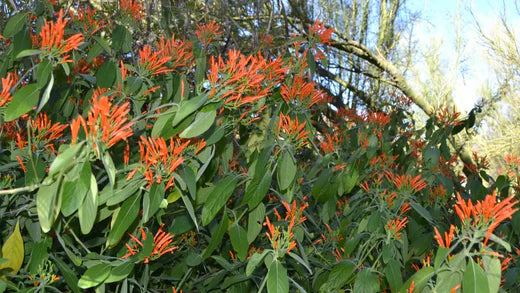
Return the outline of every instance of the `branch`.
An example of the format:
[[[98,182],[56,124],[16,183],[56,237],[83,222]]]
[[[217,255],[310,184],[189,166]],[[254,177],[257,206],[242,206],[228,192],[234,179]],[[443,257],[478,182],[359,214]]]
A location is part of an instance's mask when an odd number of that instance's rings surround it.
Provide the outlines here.
[[[38,184],[34,184],[36,185],[32,185],[18,188],[4,190],[0,190],[0,195],[17,194],[17,193],[26,192],[31,192],[36,189],[41,185]]]

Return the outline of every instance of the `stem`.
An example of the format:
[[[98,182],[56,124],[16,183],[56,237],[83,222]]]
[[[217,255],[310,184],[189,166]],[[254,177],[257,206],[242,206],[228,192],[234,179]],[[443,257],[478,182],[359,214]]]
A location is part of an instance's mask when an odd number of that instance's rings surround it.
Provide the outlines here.
[[[184,275],[182,279],[178,285],[177,287],[178,289],[182,288],[183,283],[185,282],[189,274],[191,273],[192,269],[193,268],[189,268]]]
[[[267,274],[264,278],[258,291],[260,293],[264,290],[263,289],[265,286],[267,279]]]
[[[22,187],[11,189],[4,190],[0,190],[0,195],[14,194],[24,192],[31,192],[36,189],[40,186],[40,184],[36,184],[34,185],[33,185]]]

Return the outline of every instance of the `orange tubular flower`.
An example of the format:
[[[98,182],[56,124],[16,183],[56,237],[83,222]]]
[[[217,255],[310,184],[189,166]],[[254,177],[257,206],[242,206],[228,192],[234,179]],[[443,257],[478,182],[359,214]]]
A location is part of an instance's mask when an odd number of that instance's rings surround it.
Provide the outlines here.
[[[407,217],[402,218],[402,220],[399,216],[397,219],[391,220],[387,223],[387,227],[390,232],[394,234],[396,239],[400,239],[401,233],[401,231],[400,230],[404,228],[408,222]]]
[[[120,6],[122,11],[126,14],[130,15],[135,21],[139,21],[143,19],[144,19],[145,15],[143,6],[139,0],[120,0]]]
[[[434,227],[435,235],[434,237],[440,247],[449,248],[454,237],[454,234],[456,230],[456,227],[452,225],[450,225],[449,234],[448,232],[444,232],[444,242],[441,235],[436,227]]]
[[[71,10],[70,14],[74,19],[74,20],[83,22],[83,30],[91,36],[96,32],[106,26],[104,19],[99,20],[93,19],[97,9],[93,9],[89,6],[82,6],[77,11],[77,15],[74,15]]]
[[[72,140],[72,144],[74,144],[77,138],[80,125],[82,125],[87,138],[95,144],[97,140],[106,143],[107,147],[111,147],[121,140],[125,140],[129,137],[133,135],[133,131],[131,127],[134,123],[128,121],[127,115],[130,111],[129,104],[131,103],[128,101],[118,106],[113,105],[110,101],[110,98],[103,94],[107,90],[96,90],[91,101],[90,112],[89,110],[87,121],[81,116],[72,121],[71,126]]]
[[[154,75],[154,76],[172,71],[174,71],[164,65],[171,59],[171,56],[167,56],[160,51],[152,52],[152,46],[146,45],[141,49],[139,51],[140,63],[144,68],[146,70]]]
[[[153,249],[149,256],[144,257],[144,263],[149,263],[150,260],[155,260],[159,258],[163,255],[167,253],[172,253],[179,247],[172,245],[174,235],[163,231],[164,224],[162,224],[159,229],[154,236],[154,240]],[[133,247],[127,243],[126,245],[128,252],[126,255],[122,256],[123,259],[131,256],[137,254],[139,249],[137,245],[144,247],[143,243],[146,239],[147,235],[144,229],[140,227],[141,235],[141,240],[134,236],[130,234],[129,235],[133,243]]]
[[[306,140],[308,139],[307,135],[311,132],[303,130],[306,124],[305,120],[301,125],[296,117],[293,121],[289,116],[285,116],[282,112],[280,114],[278,126],[278,130],[279,136],[283,132],[290,138],[295,140],[297,144],[301,144],[302,147],[309,143]]]
[[[70,58],[69,51],[78,49],[83,43],[83,36],[80,32],[71,36],[66,40],[64,40],[64,34],[66,25],[70,19],[63,19],[63,9],[61,9],[56,22],[49,22],[45,21],[43,26],[39,35],[41,39],[40,47],[42,51],[49,53],[56,51],[58,55],[62,57],[60,63],[73,62]]]
[[[172,35],[172,38],[165,40],[162,36],[156,44],[159,52],[160,52],[160,58],[164,58],[168,57],[171,58],[172,67],[176,72],[177,68],[190,66],[193,62],[193,51],[191,48],[190,44],[182,40],[176,40],[174,35]]]
[[[207,24],[201,25],[198,24],[196,25],[198,29],[196,32],[197,38],[207,47],[211,42],[213,38],[223,33],[221,32],[223,31],[219,31],[220,27],[220,25],[215,24],[215,20],[210,20]]]
[[[316,89],[317,84],[313,82],[307,82],[304,77],[302,73],[295,75],[291,86],[290,87],[285,84],[282,85],[281,90],[281,95],[285,102],[290,105],[294,101],[298,98],[301,104],[308,108],[317,103],[323,102],[327,102],[327,99],[324,93]]]
[[[399,190],[406,187],[407,188],[414,192],[417,192],[427,187],[427,185],[424,180],[425,179],[422,179],[420,174],[415,177],[413,177],[410,175],[395,175],[391,173],[384,174],[388,179],[394,183],[395,187]]]
[[[52,124],[52,121],[48,119],[46,113],[40,113],[34,121],[30,120],[28,124],[33,131],[35,130],[33,137],[36,140],[44,143],[46,148],[53,152],[55,151],[54,146],[54,142],[63,136],[63,132],[69,125],[59,123],[59,122]]]
[[[175,141],[172,137],[168,147],[164,138],[160,137],[156,139],[141,137],[141,141],[139,142],[140,162],[141,164],[138,166],[128,175],[127,180],[131,179],[137,170],[142,170],[146,180],[149,184],[150,187],[154,182],[159,183],[163,181],[163,176],[167,181],[165,188],[166,189],[170,188],[174,183],[174,177],[172,173],[179,165],[183,163],[184,159],[181,155],[184,149],[188,146],[190,142],[189,140],[183,143],[179,140]]]
[[[322,44],[330,44],[330,39],[332,34],[334,30],[332,28],[326,29],[324,24],[322,21],[316,20],[312,26],[309,26],[309,32],[312,36],[316,36],[318,42]]]
[[[283,78],[288,70],[288,68],[283,66],[281,59],[273,60],[268,61],[259,54],[257,56],[251,55],[247,57],[243,55],[238,51],[230,50],[228,53],[228,59],[226,63],[220,55],[216,61],[214,57],[210,57],[210,71],[208,75],[208,79],[212,87],[210,94],[211,97],[218,101],[225,101],[225,104],[234,108],[253,103],[262,98],[268,95],[269,91]]]
[[[483,243],[486,245],[492,233],[500,224],[502,222],[507,219],[511,219],[513,214],[519,209],[517,208],[513,208],[519,201],[512,196],[510,196],[497,203],[496,194],[496,190],[491,194],[487,195],[483,201],[478,201],[474,206],[469,198],[466,203],[457,193],[457,201],[454,208],[460,220],[464,223],[473,225],[480,224],[488,225],[486,236]]]
[[[1,87],[0,98],[0,107],[1,107],[7,104],[7,102],[11,101],[12,100],[12,96],[10,92],[11,88],[15,85],[18,79],[16,73],[10,72],[9,72],[5,78],[1,78],[2,88]]]

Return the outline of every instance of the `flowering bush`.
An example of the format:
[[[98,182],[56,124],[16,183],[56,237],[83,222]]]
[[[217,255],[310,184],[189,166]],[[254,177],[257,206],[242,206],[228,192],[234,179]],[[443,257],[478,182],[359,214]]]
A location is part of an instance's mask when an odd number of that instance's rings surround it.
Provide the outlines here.
[[[144,45],[132,42],[131,28],[145,20],[142,2],[121,0],[113,18],[106,18],[91,7],[75,6],[67,10],[52,1],[39,8],[14,14],[3,29],[0,47],[0,74],[2,81],[0,96],[0,216],[2,252],[0,263],[0,292],[27,289],[79,292],[89,288],[112,292],[206,292],[210,291],[325,292],[492,292],[518,290],[519,268],[514,261],[519,255],[520,217],[517,213],[518,157],[509,155],[507,173],[495,179],[486,174],[485,157],[477,157],[475,166],[464,165],[464,173],[456,172],[457,153],[447,145],[455,128],[465,127],[448,108],[440,110],[422,129],[414,129],[407,104],[397,101],[386,111],[333,109],[326,91],[312,80],[314,63],[328,58],[326,49],[334,30],[317,20],[305,36],[296,36],[284,56],[273,56],[267,45],[251,56],[232,49],[220,55],[216,49],[224,36],[214,20],[198,25],[194,35],[163,37]]]

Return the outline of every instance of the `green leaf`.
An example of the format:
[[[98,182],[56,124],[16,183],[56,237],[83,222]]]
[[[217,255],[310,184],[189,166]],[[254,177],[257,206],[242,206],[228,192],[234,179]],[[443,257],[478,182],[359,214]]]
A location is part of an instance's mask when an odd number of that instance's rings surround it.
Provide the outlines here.
[[[21,12],[9,18],[9,19],[3,31],[3,37],[8,38],[10,38],[20,31],[24,26],[27,20],[27,12]]]
[[[107,239],[109,246],[113,246],[118,243],[123,235],[137,217],[139,213],[140,205],[140,195],[138,195],[127,199],[123,204],[117,215],[113,226],[108,235]]]
[[[116,183],[117,188],[110,186],[105,187],[101,193],[101,198],[105,198],[109,196],[106,200],[106,205],[111,206],[118,204],[134,194],[139,191],[139,188],[143,185],[143,181],[139,179],[132,180],[127,183],[125,178],[122,178],[119,182],[121,183]],[[102,199],[99,203],[103,203]]]
[[[434,167],[434,166],[438,165],[438,161],[440,157],[440,151],[437,147],[433,146],[426,148],[423,153],[423,162],[425,167],[429,169]]]
[[[107,61],[97,70],[96,75],[96,85],[102,88],[111,88],[114,83],[116,79],[117,75],[117,67],[114,62],[110,61]]]
[[[245,261],[247,254],[249,246],[249,244],[247,240],[247,231],[236,223],[230,227],[229,232],[231,243],[233,248],[237,253],[238,258],[242,261]]]
[[[263,174],[259,172],[255,174],[259,174],[250,182],[246,188],[245,196],[242,201],[248,204],[249,210],[256,208],[263,199],[267,193],[271,185],[272,179],[272,175],[270,170],[267,168]],[[262,179],[258,182],[258,177]],[[269,165],[264,167],[269,168]]]
[[[336,192],[335,190],[332,190],[334,186],[334,181],[333,183],[334,178],[333,173],[331,169],[325,169],[320,175],[315,182],[312,188],[311,193],[316,200],[320,202],[325,202],[332,198]]]
[[[95,222],[97,213],[97,205],[98,189],[96,180],[93,174],[91,174],[90,183],[90,188],[86,195],[84,200],[82,204],[78,210],[78,215],[82,234],[88,234],[91,230]]]
[[[496,257],[488,255],[483,255],[482,259],[484,266],[485,273],[487,277],[488,281],[489,291],[490,293],[494,293],[498,292],[500,287],[501,281],[501,275],[502,273],[501,268],[501,264],[500,260]]]
[[[249,212],[248,219],[248,228],[247,235],[248,243],[251,244],[256,238],[262,229],[262,224],[264,220],[265,214],[265,205],[261,202],[255,209]]]
[[[158,119],[155,122],[152,129],[151,135],[154,139],[160,136],[162,132],[165,127],[171,127],[171,123],[176,112],[172,109],[170,109],[166,111],[159,114],[160,115]]]
[[[216,111],[203,112],[196,113],[195,120],[190,125],[179,134],[179,137],[184,138],[189,138],[201,135],[209,129],[213,123],[216,117]]]
[[[399,291],[402,292],[407,292],[410,286],[412,281],[414,282],[414,291],[418,292],[422,292],[427,283],[431,278],[434,275],[435,271],[433,267],[423,267],[405,282]]]
[[[357,274],[356,279],[354,284],[354,288],[353,292],[367,293],[378,292],[380,288],[379,283],[377,276],[368,269],[364,269]]]
[[[191,196],[195,201],[196,197],[196,176],[192,168],[188,166],[184,166],[181,168],[177,169],[179,174],[182,179],[186,184],[188,190]]]
[[[109,283],[118,282],[126,278],[132,271],[134,267],[134,263],[130,262],[125,262],[111,269],[110,274],[104,282],[105,283]]]
[[[447,257],[450,250],[447,248],[443,247],[439,247],[435,256],[434,263],[434,268],[437,270],[441,264],[446,258]]]
[[[246,276],[250,276],[254,271],[258,265],[269,251],[268,250],[264,250],[261,254],[256,252],[249,258],[246,268]]]
[[[27,271],[33,275],[38,273],[39,267],[44,265],[44,261],[49,258],[49,253],[48,251],[52,244],[52,240],[48,237],[44,237],[41,241],[35,243],[31,250],[31,254],[29,262],[27,266]]]
[[[61,212],[65,217],[69,216],[77,210],[82,204],[87,193],[90,189],[92,172],[89,161],[85,161],[82,165],[79,178],[73,181],[65,181],[63,185]]]
[[[200,85],[203,81],[205,76],[206,70],[206,55],[205,55],[203,50],[202,50],[200,55],[196,60],[195,82],[196,87],[197,86]]]
[[[236,185],[238,181],[236,177],[232,176],[228,176],[222,180],[216,185],[212,194],[208,198],[204,205],[202,212],[202,225],[205,226],[211,222],[211,221],[222,207],[223,207],[233,192]]]
[[[340,262],[336,263],[329,274],[327,282],[320,287],[326,291],[331,291],[341,288],[350,281],[356,266],[352,261],[348,260],[341,260]]]
[[[434,224],[432,218],[431,214],[425,208],[420,205],[419,205],[414,202],[410,202],[411,207],[420,215],[429,222],[429,223],[433,225]]]
[[[208,94],[203,94],[188,100],[182,100],[179,106],[179,110],[175,116],[172,123],[172,127],[174,127],[183,120],[202,106],[208,99]]]
[[[20,59],[24,57],[40,54],[42,52],[41,50],[33,49],[26,49],[21,51],[16,55],[15,59]],[[40,86],[41,89],[44,86]],[[47,83],[45,82],[43,85],[44,85]],[[40,82],[37,83],[40,85]]]
[[[397,290],[401,287],[403,282],[401,273],[401,269],[400,265],[398,261],[394,259],[393,259],[389,261],[387,265],[384,269],[384,273],[392,292],[397,292]]]
[[[158,184],[154,182],[150,188],[148,193],[144,195],[143,202],[143,216],[144,222],[147,222],[158,210],[161,203],[164,198],[165,191],[165,186],[163,182]]]
[[[2,248],[2,258],[7,259],[7,261],[0,264],[0,272],[5,269],[8,273],[16,275],[20,269],[23,263],[24,255],[24,244],[20,230],[19,223],[17,220],[14,230],[3,245]]]
[[[5,122],[11,121],[30,111],[38,102],[40,94],[37,84],[33,83],[25,86],[17,90],[14,94],[12,99],[7,108],[5,115]]]
[[[36,196],[36,201],[38,217],[42,231],[45,233],[49,232],[54,222],[56,216],[59,212],[59,208],[58,189],[62,180],[60,179],[49,185],[41,185]]]
[[[464,293],[484,293],[489,292],[489,286],[487,277],[482,268],[469,257],[467,266],[465,270],[462,284],[462,288]]]
[[[113,49],[117,52],[121,50],[124,53],[129,52],[131,49],[132,35],[124,26],[120,25],[118,25],[114,30],[112,36],[112,43]]]
[[[42,96],[42,98],[36,112],[39,113],[43,107],[48,101],[50,99],[50,95],[54,82],[54,76],[51,72],[50,79],[50,80]]]
[[[287,272],[286,268],[276,259],[272,261],[269,267],[267,277],[267,289],[268,293],[284,293],[289,292],[289,284]]]
[[[181,195],[181,197],[186,208],[190,217],[195,225],[195,226],[198,232],[199,229],[198,226],[197,218],[192,204],[190,200],[187,196],[183,195]]]
[[[47,83],[51,74],[52,70],[52,63],[48,60],[50,59],[43,59],[38,65],[37,69],[36,76],[38,87],[38,88],[42,89]]]
[[[101,284],[108,278],[110,274],[112,269],[109,265],[104,263],[100,263],[89,268],[82,276],[78,282],[78,287],[82,289],[86,289],[97,286]]]
[[[70,288],[74,293],[80,293],[80,291],[78,287],[78,279],[75,273],[64,261],[57,257],[53,257],[53,261],[57,266],[62,276],[64,277],[65,281]]]
[[[115,179],[116,169],[112,159],[108,151],[106,151],[101,155],[102,161],[104,166],[111,185],[114,185],[115,183]]]
[[[211,240],[205,249],[202,255],[202,258],[205,259],[211,255],[211,254],[221,241],[228,227],[228,218],[226,213],[224,209],[224,213],[221,222],[212,234]]]
[[[504,248],[509,252],[511,252],[511,247],[509,243],[498,237],[495,234],[491,233],[489,239],[496,243],[500,245]]]
[[[66,169],[77,161],[75,157],[83,148],[85,141],[76,144],[70,147],[57,156],[54,160],[49,168],[48,177],[51,177],[56,174],[63,171],[67,171]]]
[[[294,180],[297,171],[295,162],[294,158],[290,152],[284,151],[281,158],[281,162],[278,169],[278,182],[281,190],[285,190],[291,185]]]

